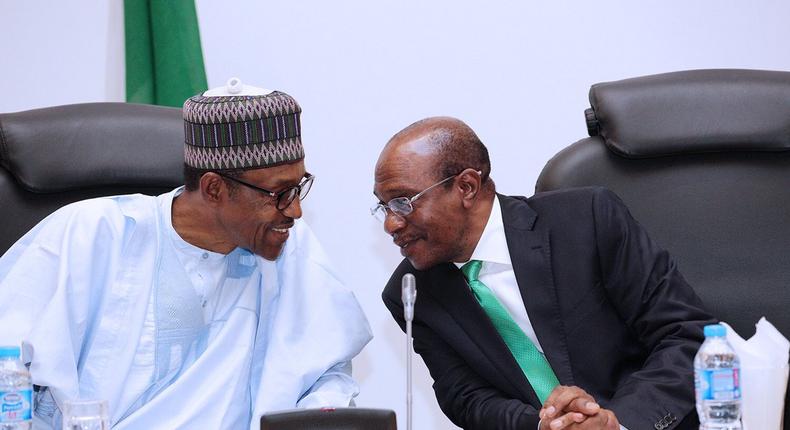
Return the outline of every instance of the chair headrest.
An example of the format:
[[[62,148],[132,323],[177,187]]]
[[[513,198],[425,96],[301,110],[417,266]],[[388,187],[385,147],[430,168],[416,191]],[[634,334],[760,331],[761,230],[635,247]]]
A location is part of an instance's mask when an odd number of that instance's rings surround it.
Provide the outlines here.
[[[610,149],[626,157],[641,158],[688,153],[730,151],[782,151],[790,149],[790,72],[724,69],[720,70],[695,70],[654,75],[596,84],[591,87],[589,96],[592,109],[585,112],[590,136],[601,135]]]
[[[174,185],[180,184],[183,161],[183,123],[180,109],[154,106],[122,103],[87,103],[38,109],[0,115],[0,165],[11,173],[27,191],[42,193],[59,192],[77,189],[119,185],[133,187],[160,186],[177,181]]]

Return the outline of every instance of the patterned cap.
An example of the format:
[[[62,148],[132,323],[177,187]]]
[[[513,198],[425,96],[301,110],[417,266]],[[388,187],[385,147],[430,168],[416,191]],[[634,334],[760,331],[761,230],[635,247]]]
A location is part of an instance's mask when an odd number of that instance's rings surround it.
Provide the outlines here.
[[[185,130],[185,164],[199,169],[218,170],[264,168],[297,161],[305,158],[300,136],[300,117],[301,109],[296,100],[284,92],[274,91],[263,95],[223,95],[219,96],[197,95],[186,100],[183,106],[183,115]]]

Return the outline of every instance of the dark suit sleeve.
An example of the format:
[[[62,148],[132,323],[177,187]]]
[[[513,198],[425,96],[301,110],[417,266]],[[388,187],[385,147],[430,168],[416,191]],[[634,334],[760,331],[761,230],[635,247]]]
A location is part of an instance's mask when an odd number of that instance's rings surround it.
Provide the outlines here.
[[[608,296],[627,325],[650,353],[640,370],[630,375],[617,389],[609,406],[616,414],[623,425],[632,429],[651,428],[662,419],[671,429],[693,410],[693,358],[703,338],[702,329],[705,324],[715,323],[694,292],[681,275],[670,255],[649,239],[644,229],[633,219],[624,205],[613,193],[601,188],[594,193],[593,204],[595,234],[602,277]]]
[[[429,327],[415,318],[413,323],[414,349],[422,357],[434,380],[433,387],[440,407],[447,417],[457,425],[465,429],[484,430],[530,430],[537,429],[539,421],[536,410],[531,406],[519,400],[508,397],[474,372],[458,354]],[[401,328],[405,332],[405,323],[400,298],[387,292],[396,291],[390,284],[382,295],[383,301]],[[397,272],[393,279],[399,279]]]

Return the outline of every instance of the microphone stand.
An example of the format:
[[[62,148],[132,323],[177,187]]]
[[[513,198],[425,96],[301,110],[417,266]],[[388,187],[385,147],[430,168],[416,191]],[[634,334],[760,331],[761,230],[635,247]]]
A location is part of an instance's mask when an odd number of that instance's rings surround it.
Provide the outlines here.
[[[407,344],[407,395],[406,399],[407,411],[407,430],[412,430],[412,320],[406,320]]]
[[[413,349],[412,322],[414,315],[414,304],[416,300],[416,282],[415,277],[410,273],[406,273],[402,279],[402,300],[404,308],[404,316],[406,328],[406,343],[407,387],[406,399],[407,415],[406,419],[407,425],[407,430],[412,430],[412,361]]]

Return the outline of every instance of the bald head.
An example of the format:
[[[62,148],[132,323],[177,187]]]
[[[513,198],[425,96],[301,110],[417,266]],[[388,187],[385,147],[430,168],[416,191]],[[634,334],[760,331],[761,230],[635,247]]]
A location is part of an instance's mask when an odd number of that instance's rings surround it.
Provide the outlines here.
[[[493,181],[489,178],[490,166],[487,150],[473,131],[459,119],[446,117],[435,117],[421,120],[407,127],[391,138],[380,155],[375,172],[374,194],[379,201],[378,212],[383,215],[384,228],[415,269],[424,270],[441,263],[467,261],[471,256],[489,217],[495,198]]]
[[[482,171],[482,182],[486,184],[490,171],[490,162],[487,149],[472,129],[461,120],[450,117],[430,117],[413,123],[396,134],[390,139],[382,152],[377,166],[377,170],[382,162],[398,159],[415,161],[415,157],[420,157],[428,162],[428,168],[433,172],[433,176],[438,180],[457,174],[467,168],[471,168]]]

